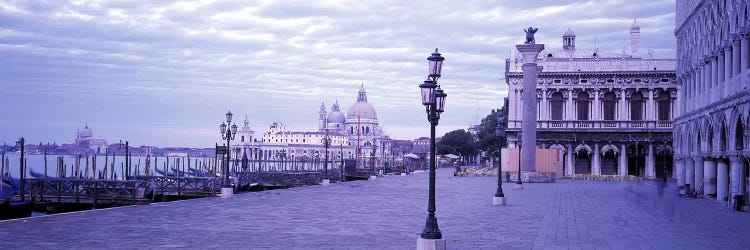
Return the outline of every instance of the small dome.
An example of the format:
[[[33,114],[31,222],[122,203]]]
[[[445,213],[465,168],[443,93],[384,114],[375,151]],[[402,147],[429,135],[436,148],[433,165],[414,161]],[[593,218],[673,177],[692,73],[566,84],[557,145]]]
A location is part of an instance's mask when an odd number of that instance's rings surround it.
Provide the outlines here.
[[[327,123],[337,123],[344,124],[346,119],[345,115],[341,112],[339,106],[338,101],[336,101],[333,105],[331,111],[328,115],[327,118]]]
[[[340,111],[330,112],[327,118],[327,122],[330,123],[341,123],[341,124],[345,123],[345,119],[346,119],[345,115],[341,112]]]
[[[568,29],[564,34],[563,36],[576,36],[574,32],[570,29],[568,27]]]

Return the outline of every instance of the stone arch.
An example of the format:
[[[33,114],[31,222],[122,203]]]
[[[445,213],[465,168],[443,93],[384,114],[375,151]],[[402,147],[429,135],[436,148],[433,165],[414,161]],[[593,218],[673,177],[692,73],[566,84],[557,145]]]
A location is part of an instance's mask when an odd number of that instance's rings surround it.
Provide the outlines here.
[[[608,145],[605,145],[600,149],[602,154],[604,154],[611,151],[615,154],[619,154],[619,150],[617,146],[610,144],[606,144]]]
[[[744,133],[745,125],[740,117],[738,115],[738,117],[734,123],[734,129],[731,130],[734,132],[732,138],[733,139],[732,148],[736,150],[743,150],[745,142],[744,141]]]
[[[574,153],[579,153],[583,151],[584,151],[588,154],[592,154],[593,152],[593,151],[589,145],[584,144],[580,144],[576,146],[574,150]]]
[[[729,130],[726,125],[726,119],[722,112],[718,116],[714,125],[715,126],[715,130],[713,130],[717,133],[715,138],[718,140],[716,143],[715,147],[719,149],[721,151],[726,151],[728,148],[728,137],[727,133]]]
[[[698,144],[699,148],[696,150],[699,152],[709,152],[713,151],[713,147],[714,143],[713,139],[714,137],[713,131],[714,131],[713,127],[711,126],[710,119],[709,117],[705,117],[702,119],[702,123],[700,126],[700,132],[705,135],[705,138],[701,138],[701,141],[703,145]]]
[[[580,144],[575,147],[573,152],[575,161],[574,164],[574,174],[592,174],[591,167],[592,159],[592,155],[593,151],[589,145],[584,144]]]

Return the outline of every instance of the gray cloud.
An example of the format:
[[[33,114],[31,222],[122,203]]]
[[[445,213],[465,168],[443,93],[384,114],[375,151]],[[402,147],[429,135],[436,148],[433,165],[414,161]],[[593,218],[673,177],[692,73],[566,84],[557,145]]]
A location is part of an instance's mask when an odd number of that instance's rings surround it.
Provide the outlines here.
[[[575,30],[579,47],[598,47],[601,51],[618,52],[628,44],[628,29],[634,17],[641,24],[642,50],[653,47],[656,57],[674,58],[674,2],[669,0],[655,1],[395,1],[115,1],[7,1],[0,5],[0,117],[0,141],[11,141],[21,135],[31,140],[70,142],[76,129],[88,121],[99,136],[107,138],[128,138],[135,144],[209,146],[216,141],[215,128],[228,108],[243,118],[247,113],[255,130],[262,130],[273,121],[282,121],[296,129],[315,129],[319,102],[329,105],[337,99],[345,110],[354,102],[360,84],[365,83],[370,101],[376,106],[382,124],[393,137],[408,139],[427,135],[423,109],[418,102],[418,85],[426,75],[426,57],[437,46],[446,57],[442,86],[449,93],[447,110],[438,130],[443,132],[474,123],[491,109],[499,107],[507,90],[502,81],[504,65],[514,39],[520,44],[523,28],[529,25],[541,27],[536,39],[551,49],[560,48],[562,33],[568,28]]]

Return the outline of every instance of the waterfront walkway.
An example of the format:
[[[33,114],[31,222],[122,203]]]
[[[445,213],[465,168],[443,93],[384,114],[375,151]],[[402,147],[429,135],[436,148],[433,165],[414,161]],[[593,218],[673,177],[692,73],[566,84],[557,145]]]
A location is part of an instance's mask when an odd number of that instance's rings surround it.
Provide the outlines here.
[[[374,180],[238,194],[231,199],[209,198],[62,214],[0,222],[0,249],[39,248],[135,248],[266,249],[413,249],[426,217],[427,172],[405,176],[384,177]],[[663,191],[661,198],[654,182],[633,183],[561,180],[552,184],[525,184],[523,190],[513,190],[513,184],[504,185],[509,206],[491,206],[491,196],[495,193],[496,179],[491,177],[452,177],[452,169],[442,169],[438,171],[437,192],[437,219],[450,249],[750,249],[750,213],[732,212],[715,201],[676,198],[674,186]]]

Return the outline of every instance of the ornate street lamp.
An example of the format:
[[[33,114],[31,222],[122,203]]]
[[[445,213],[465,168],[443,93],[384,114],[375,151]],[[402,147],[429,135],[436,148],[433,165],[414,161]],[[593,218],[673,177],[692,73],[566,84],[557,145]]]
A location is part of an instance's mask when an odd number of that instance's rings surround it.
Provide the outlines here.
[[[221,198],[229,198],[233,195],[233,190],[229,178],[229,173],[230,155],[230,141],[235,139],[236,134],[238,128],[236,124],[232,124],[232,117],[233,115],[230,110],[226,115],[226,123],[222,122],[220,125],[220,131],[222,139],[226,140],[225,161],[224,167],[222,169],[222,183]]]
[[[125,173],[123,173],[123,177],[127,180],[129,179],[130,168],[129,155],[129,143],[127,140],[123,143],[121,139],[118,144],[117,144],[120,149],[124,148],[125,150]],[[166,172],[165,175],[167,174]]]
[[[437,80],[441,75],[442,63],[444,59],[436,48],[434,53],[428,57],[429,65],[429,72],[428,79],[424,83],[419,85],[421,93],[422,104],[426,107],[427,118],[430,124],[431,131],[430,144],[430,159],[428,213],[425,226],[418,242],[418,249],[445,249],[445,240],[442,239],[442,234],[439,229],[435,213],[436,209],[435,202],[435,174],[436,170],[435,153],[436,149],[435,138],[435,128],[438,124],[441,114],[444,110],[445,99],[448,95],[437,85]]]
[[[500,142],[500,147],[497,152],[498,152],[498,166],[497,170],[498,178],[498,183],[497,190],[493,199],[493,205],[505,205],[506,201],[502,187],[501,163],[501,152],[503,141]],[[500,137],[505,137],[505,129],[503,125],[504,117],[500,111],[498,111],[497,116],[496,135]]]

